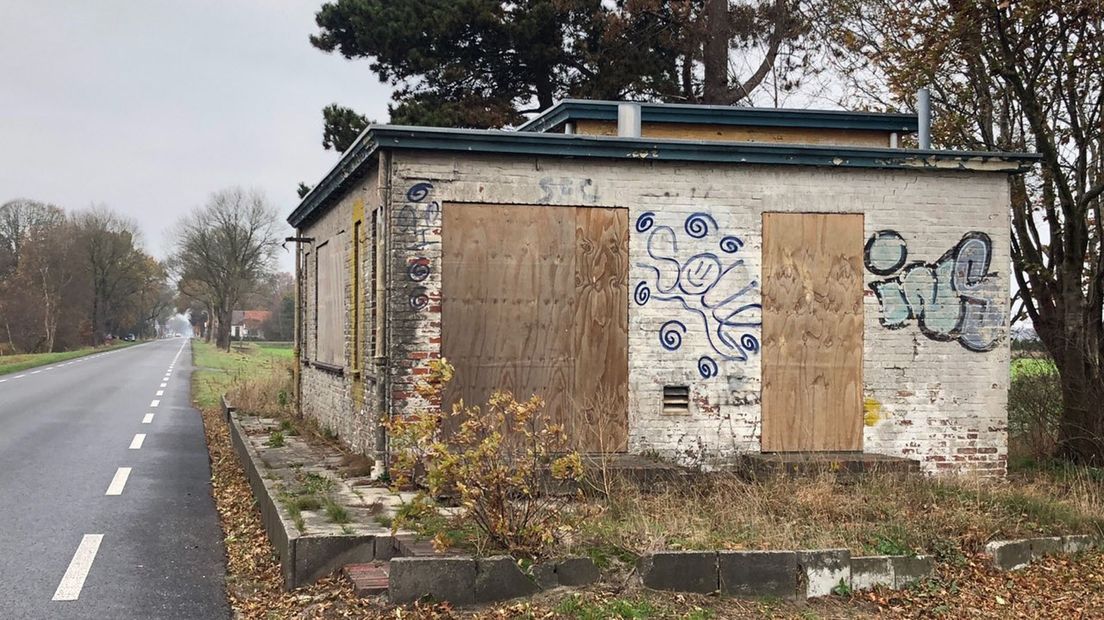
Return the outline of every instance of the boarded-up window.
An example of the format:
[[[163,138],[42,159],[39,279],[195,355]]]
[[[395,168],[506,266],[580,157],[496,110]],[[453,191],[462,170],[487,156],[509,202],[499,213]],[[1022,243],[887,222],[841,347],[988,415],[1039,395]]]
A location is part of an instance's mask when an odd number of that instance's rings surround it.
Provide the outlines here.
[[[562,424],[572,446],[584,452],[618,452],[627,449],[627,390],[628,236],[627,213],[624,209],[464,204],[443,205],[442,307],[442,353],[457,369],[442,398],[446,406],[461,399],[468,404],[485,403],[495,390],[510,390],[521,400],[537,393],[545,400],[544,416],[553,423]]]
[[[317,328],[315,361],[336,367],[344,365],[345,324],[346,316],[345,306],[347,271],[343,260],[344,234],[338,234],[318,247],[317,252],[316,306],[317,310],[316,324]]]

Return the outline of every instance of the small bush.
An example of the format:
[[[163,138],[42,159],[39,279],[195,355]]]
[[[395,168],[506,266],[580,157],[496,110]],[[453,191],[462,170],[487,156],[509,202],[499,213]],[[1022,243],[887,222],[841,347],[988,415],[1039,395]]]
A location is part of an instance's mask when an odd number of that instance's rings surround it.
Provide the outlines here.
[[[285,434],[281,431],[275,430],[270,433],[269,438],[266,444],[270,447],[278,448],[286,445]]]
[[[540,415],[543,403],[537,396],[520,403],[509,392],[496,392],[484,408],[456,404],[447,411],[436,405],[414,415],[392,419],[388,426],[393,449],[395,482],[398,486],[413,485],[424,488],[411,511],[398,514],[394,526],[406,526],[426,512],[425,506],[435,497],[454,496],[459,504],[454,530],[465,531],[472,525],[480,538],[472,541],[481,550],[488,546],[529,558],[544,557],[572,527],[578,514],[569,508],[572,496],[545,492],[545,482],[579,481],[583,474],[580,454],[568,449],[564,428],[544,422]],[[429,403],[439,403],[442,389],[452,378],[453,370],[446,360],[431,362],[430,380],[418,386],[418,391]],[[438,544],[448,544],[439,535]]]
[[[1008,410],[1010,439],[1031,457],[1037,459],[1045,459],[1053,455],[1057,444],[1059,423],[1062,410],[1062,393],[1059,375],[1053,364],[1047,363],[1018,364],[1019,371],[1013,374],[1009,394]]]

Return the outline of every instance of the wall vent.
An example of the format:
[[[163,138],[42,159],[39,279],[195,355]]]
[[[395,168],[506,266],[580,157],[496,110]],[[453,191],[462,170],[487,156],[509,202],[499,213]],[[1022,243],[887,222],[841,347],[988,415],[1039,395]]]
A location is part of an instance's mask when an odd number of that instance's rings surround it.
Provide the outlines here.
[[[664,414],[689,414],[689,387],[684,385],[678,386],[673,385],[663,386],[663,406],[662,410]]]

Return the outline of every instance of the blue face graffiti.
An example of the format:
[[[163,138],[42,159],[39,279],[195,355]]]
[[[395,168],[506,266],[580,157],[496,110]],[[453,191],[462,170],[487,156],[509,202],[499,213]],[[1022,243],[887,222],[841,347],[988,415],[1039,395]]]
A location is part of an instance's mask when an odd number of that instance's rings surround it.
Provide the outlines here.
[[[715,217],[703,212],[690,214],[682,223],[683,236],[680,250],[680,235],[675,227],[656,224],[656,213],[644,212],[637,219],[634,230],[646,236],[646,249],[649,260],[636,266],[647,270],[651,275],[636,284],[633,297],[636,304],[661,303],[670,307],[672,314],[689,316],[695,324],[701,326],[704,339],[715,355],[701,357],[698,361],[698,372],[704,378],[716,377],[719,371],[717,360],[746,362],[749,355],[759,351],[758,335],[748,332],[761,328],[761,311],[757,280],[752,278],[742,259],[735,257],[744,244],[738,236],[722,235]],[[689,330],[682,320],[672,319],[665,322],[659,332],[659,343],[668,351],[678,350]],[[708,248],[720,249],[720,254]]]
[[[897,273],[896,277],[869,283],[881,306],[880,323],[888,329],[904,328],[914,318],[921,332],[930,339],[940,341],[955,341],[968,350],[979,352],[991,351],[999,343],[1005,317],[1003,298],[1008,291],[1002,291],[995,272],[989,272],[992,255],[992,240],[983,232],[969,232],[953,247],[933,263],[908,262],[908,247],[902,236],[895,231],[885,230],[873,234],[866,244],[864,257],[866,268],[874,274],[885,276]]]

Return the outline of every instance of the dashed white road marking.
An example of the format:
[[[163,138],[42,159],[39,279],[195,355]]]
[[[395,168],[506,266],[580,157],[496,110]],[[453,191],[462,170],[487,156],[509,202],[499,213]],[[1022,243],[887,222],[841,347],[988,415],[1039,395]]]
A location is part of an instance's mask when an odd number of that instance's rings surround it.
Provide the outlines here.
[[[40,370],[35,370],[29,373],[30,374],[35,375],[33,374],[38,374],[42,371]]]
[[[42,369],[47,371],[55,369],[55,366],[52,366]]]
[[[142,421],[143,424],[149,424],[153,421],[154,415],[153,413],[146,413]]]
[[[142,447],[146,434],[136,434],[133,439],[128,449],[135,450],[139,449]]]
[[[152,400],[150,406],[151,408],[155,408],[159,406],[160,401],[158,400]]]
[[[18,375],[12,378],[15,379],[19,379],[23,378],[27,376],[26,374],[21,374],[23,375]]]
[[[161,388],[163,388],[167,386],[167,382],[162,382],[160,385]]]
[[[158,390],[155,395],[156,396],[163,396],[164,394],[164,390]]]
[[[77,600],[83,587],[86,578],[90,570],[103,538],[103,534],[85,534],[82,539],[58,587],[55,592],[52,601],[70,601]]]
[[[129,467],[120,467],[115,474],[105,494],[108,496],[116,496],[121,495],[132,469]]]

